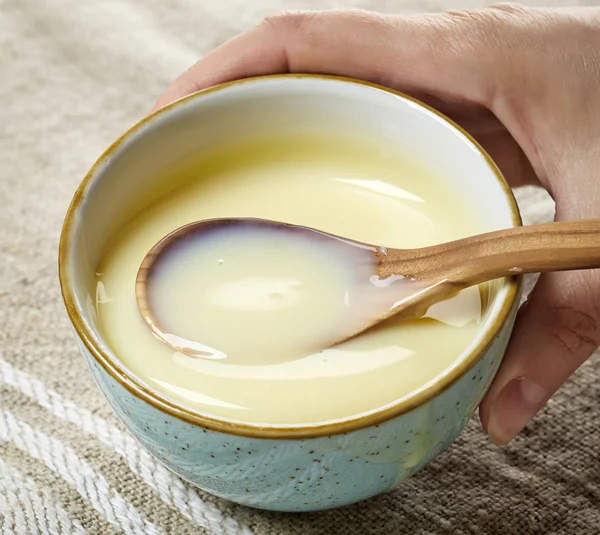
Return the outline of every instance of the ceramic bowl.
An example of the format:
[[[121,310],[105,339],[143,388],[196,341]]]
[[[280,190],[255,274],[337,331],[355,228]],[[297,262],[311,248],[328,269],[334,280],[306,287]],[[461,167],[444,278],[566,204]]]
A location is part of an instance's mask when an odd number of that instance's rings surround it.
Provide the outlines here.
[[[491,295],[479,334],[461,358],[430,383],[400,401],[370,413],[327,424],[307,426],[261,426],[235,422],[190,410],[150,387],[125,367],[104,341],[95,312],[95,270],[109,240],[131,217],[129,206],[151,203],[155,183],[170,165],[192,154],[207,151],[223,142],[260,134],[330,128],[388,140],[435,165],[480,213],[488,231],[521,224],[515,200],[497,168],[475,141],[441,114],[404,95],[368,83],[334,77],[307,75],[280,75],[238,81],[199,92],[174,103],[140,122],[113,144],[91,169],[76,193],[67,214],[61,238],[59,268],[63,296],[81,351],[98,386],[129,431],[156,457],[175,473],[214,495],[248,506],[280,511],[314,511],[346,505],[391,490],[430,461],[455,439],[479,405],[504,355],[517,310],[521,279],[516,278],[497,281]]]

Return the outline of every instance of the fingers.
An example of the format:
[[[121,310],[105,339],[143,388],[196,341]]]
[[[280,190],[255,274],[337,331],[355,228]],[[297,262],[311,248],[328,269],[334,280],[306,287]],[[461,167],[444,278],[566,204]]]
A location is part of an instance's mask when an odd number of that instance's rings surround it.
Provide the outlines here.
[[[157,103],[156,108],[195,91],[218,83],[251,76],[289,72],[322,73],[354,77],[409,91],[415,90],[439,95],[442,87],[447,97],[488,106],[493,96],[492,82],[499,67],[498,58],[506,46],[494,46],[494,41],[505,42],[507,37],[502,21],[511,14],[491,9],[472,12],[411,16],[387,16],[361,11],[334,11],[289,13],[267,18],[260,25],[228,42],[200,61],[175,81]]]
[[[600,346],[600,269],[542,274],[525,306],[521,308],[505,358],[495,379],[480,407],[480,418],[492,441],[499,445],[507,444],[518,434],[570,376]],[[564,181],[554,188],[557,199],[556,219],[561,221],[600,217],[600,191],[594,182],[595,176],[588,166],[593,159],[591,154],[587,160],[577,158],[568,169],[562,169],[558,176]]]
[[[585,360],[596,350],[600,342],[600,271],[583,271],[545,274],[540,278],[529,299],[520,312],[506,356],[490,390],[480,407],[480,415],[483,425],[493,442],[499,445],[507,444],[520,432],[558,389]]]

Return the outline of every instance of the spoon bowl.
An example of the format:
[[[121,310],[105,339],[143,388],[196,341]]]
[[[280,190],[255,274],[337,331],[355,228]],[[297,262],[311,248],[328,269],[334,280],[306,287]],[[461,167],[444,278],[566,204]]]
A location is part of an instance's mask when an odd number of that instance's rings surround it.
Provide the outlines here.
[[[457,290],[442,282],[431,285],[395,274],[379,276],[388,254],[387,248],[345,238],[307,227],[254,218],[202,220],[180,227],[160,240],[146,255],[137,273],[136,296],[140,313],[156,337],[175,350],[194,357],[223,358],[223,353],[199,342],[207,336],[182,326],[186,322],[176,310],[179,321],[170,324],[175,309],[184,308],[188,316],[197,314],[203,295],[190,305],[189,292],[177,298],[168,284],[165,292],[163,279],[187,277],[178,268],[178,263],[187,263],[193,266],[192,282],[187,279],[191,292],[198,276],[210,279],[209,284],[203,283],[203,292],[220,293],[214,288],[223,282],[222,277],[214,281],[215,269],[221,273],[233,263],[238,263],[224,285],[237,287],[235,300],[249,300],[263,289],[249,290],[248,285],[260,286],[270,276],[274,285],[282,277],[292,278],[298,287],[290,290],[301,298],[292,304],[298,312],[284,324],[293,327],[280,329],[289,333],[289,343],[279,348],[280,352],[289,352],[291,346],[302,346],[303,350],[318,352],[368,328],[375,318],[387,314],[392,317],[396,308],[401,315],[419,317],[429,308],[423,304],[450,297]],[[225,249],[250,249],[251,257],[261,257],[262,278],[257,278],[253,258],[241,258],[233,252],[221,258],[206,260],[215,242],[228,244]],[[281,302],[290,297],[284,288],[273,293],[273,298]],[[200,250],[198,254],[186,254],[185,250]],[[263,303],[256,307],[256,315],[265,307]],[[252,344],[252,340],[243,340],[247,348]],[[275,321],[271,315],[263,321]],[[215,262],[220,264],[226,265],[216,269]],[[261,345],[261,352],[269,351]]]

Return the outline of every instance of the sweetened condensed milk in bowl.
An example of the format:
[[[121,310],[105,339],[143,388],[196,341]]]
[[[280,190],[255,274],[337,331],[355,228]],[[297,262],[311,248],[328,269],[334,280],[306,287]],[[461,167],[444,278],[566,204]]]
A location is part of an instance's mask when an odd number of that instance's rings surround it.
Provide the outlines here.
[[[83,354],[98,385],[123,423],[152,454],[180,476],[214,495],[249,506],[278,511],[310,511],[346,505],[392,489],[431,460],[456,438],[482,399],[502,359],[514,321],[520,289],[520,278],[498,280],[462,291],[457,296],[432,306],[422,319],[389,322],[338,345],[323,347],[318,338],[336,327],[339,310],[348,307],[350,278],[343,271],[332,280],[330,262],[308,242],[287,247],[286,237],[221,229],[196,240],[184,238],[165,255],[153,276],[150,295],[165,327],[195,341],[195,352],[174,350],[156,337],[136,307],[136,276],[146,253],[172,231],[196,221],[220,218],[261,218],[310,227],[358,241],[400,248],[421,247],[521,224],[513,196],[493,162],[471,138],[439,113],[404,95],[361,81],[315,75],[277,75],[232,82],[191,95],[153,114],[126,133],[100,159],[82,183],[67,213],[60,244],[60,277],[65,303]]]

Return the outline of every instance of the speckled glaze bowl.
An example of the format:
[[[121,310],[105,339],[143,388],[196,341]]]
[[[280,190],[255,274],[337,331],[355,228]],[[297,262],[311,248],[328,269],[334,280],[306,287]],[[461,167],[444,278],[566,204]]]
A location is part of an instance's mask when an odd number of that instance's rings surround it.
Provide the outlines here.
[[[468,135],[437,112],[404,95],[370,84],[341,78],[307,75],[285,75],[264,77],[230,83],[189,96],[143,120],[112,145],[89,172],[76,193],[66,216],[60,245],[59,268],[63,297],[82,353],[98,386],[131,433],[155,456],[175,473],[214,495],[249,506],[279,511],[314,511],[346,505],[393,489],[433,458],[455,439],[480,403],[503,357],[516,314],[521,278],[496,281],[491,290],[479,336],[456,363],[413,394],[375,411],[343,420],[309,426],[261,426],[230,421],[190,410],[150,387],[130,372],[103,340],[95,312],[95,271],[109,239],[132,217],[130,206],[151,203],[158,179],[171,164],[195,152],[208,151],[225,140],[292,130],[331,129],[357,132],[377,138],[387,138],[443,170],[443,174],[480,211],[489,231],[521,224],[515,200],[495,165]]]

